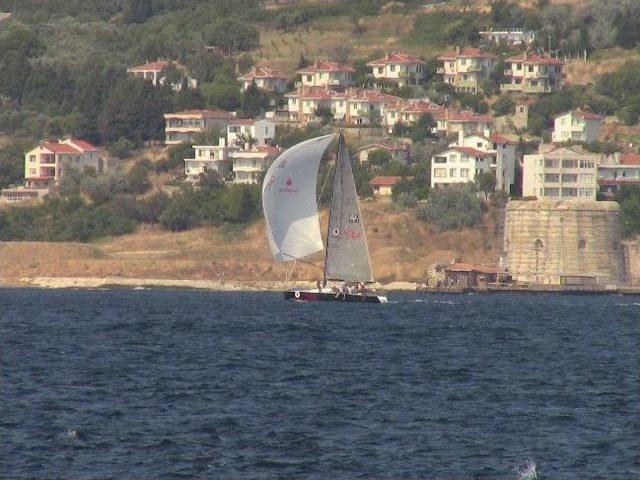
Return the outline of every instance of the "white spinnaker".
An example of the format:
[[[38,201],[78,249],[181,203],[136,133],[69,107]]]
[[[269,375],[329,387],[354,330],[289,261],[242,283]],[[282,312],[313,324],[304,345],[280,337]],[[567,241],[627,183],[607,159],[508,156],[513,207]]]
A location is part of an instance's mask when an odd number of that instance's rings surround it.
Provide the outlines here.
[[[320,230],[316,193],[319,164],[325,151],[334,138],[334,133],[301,142],[282,153],[269,168],[265,176],[262,191],[262,201],[269,243],[273,257],[277,260],[283,262],[301,259],[323,249],[324,247]]]

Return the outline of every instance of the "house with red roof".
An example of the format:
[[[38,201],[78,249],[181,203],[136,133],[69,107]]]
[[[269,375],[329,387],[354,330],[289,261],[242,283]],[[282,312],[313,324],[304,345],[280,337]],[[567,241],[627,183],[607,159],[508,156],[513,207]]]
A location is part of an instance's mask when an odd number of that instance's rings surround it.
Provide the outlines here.
[[[344,92],[338,92],[332,89],[325,87],[312,87],[300,86],[294,91],[286,93],[284,96],[287,101],[287,112],[289,120],[303,123],[314,120],[316,116],[316,111],[320,108],[331,109],[332,105],[332,100],[334,97],[346,103],[346,98]]]
[[[226,131],[229,124],[236,119],[235,113],[219,110],[194,109],[178,112],[165,114],[165,144],[169,145],[194,142],[193,141],[196,134],[214,130],[219,130]]]
[[[394,185],[402,181],[403,177],[399,176],[376,176],[369,181],[369,185],[371,186],[374,196],[387,197],[392,195],[392,190]]]
[[[554,128],[552,134],[552,142],[556,143],[569,142],[581,142],[592,143],[599,139],[604,119],[602,116],[585,110],[578,109],[560,114],[554,117]]]
[[[565,64],[562,60],[548,56],[541,56],[535,53],[523,52],[525,53],[510,57],[505,60],[507,67],[504,72],[507,81],[499,86],[502,92],[514,92],[526,94],[530,94],[553,93],[561,90],[564,82],[565,74],[563,70]]]
[[[392,51],[381,58],[367,63],[367,67],[371,68],[373,79],[381,81],[395,83],[400,87],[408,85],[417,85],[421,84],[424,78],[424,70],[425,62],[419,58],[415,56],[395,51]]]
[[[435,132],[445,136],[456,135],[462,130],[465,134],[482,133],[488,130],[492,130],[495,122],[494,118],[489,115],[485,115],[477,114],[470,110],[441,109],[434,110],[432,114],[436,123]]]
[[[640,154],[634,153],[625,153],[618,152],[609,156],[605,156],[598,167],[598,179],[599,191],[607,198],[613,197],[623,185],[640,184]]]
[[[175,91],[179,91],[182,87],[184,81],[186,81],[187,86],[191,88],[197,88],[197,81],[187,75],[187,68],[175,61],[163,60],[160,59],[154,62],[147,62],[144,64],[128,68],[127,71],[135,76],[150,81],[155,86],[163,86],[166,82],[166,72],[170,67],[174,67],[180,72],[182,76],[178,81],[174,81],[171,85]]]
[[[385,109],[383,122],[389,133],[392,133],[397,125],[409,125],[419,120],[421,116],[428,113],[435,117],[436,112],[445,110],[439,105],[434,103],[427,99],[423,100],[413,100],[401,100],[393,104],[388,105]],[[436,133],[435,129],[432,133]]]
[[[475,93],[479,91],[481,82],[485,79],[489,78],[497,63],[498,59],[495,55],[478,48],[467,47],[463,48],[457,47],[452,51],[439,56],[438,59],[443,65],[437,69],[437,73],[443,76],[444,83],[454,86],[457,91]]]
[[[470,148],[476,151],[491,155],[491,160],[488,166],[496,178],[496,190],[510,193],[512,185],[515,183],[515,165],[518,160],[517,141],[489,131],[469,135],[465,135],[464,131],[460,130],[456,141],[449,144],[449,148],[459,147]],[[476,171],[487,171],[485,163],[476,166]]]
[[[479,172],[491,172],[495,171],[496,163],[496,157],[495,152],[491,152],[483,151],[473,147],[468,147],[455,145],[432,157],[431,172],[431,187],[441,186],[473,182]]]
[[[28,189],[41,190],[46,193],[51,188],[59,184],[60,179],[71,169],[76,169],[81,171],[87,167],[93,167],[97,173],[104,171],[104,155],[102,151],[88,142],[78,139],[68,138],[57,141],[43,141],[35,148],[25,154],[25,187]]]
[[[301,86],[310,87],[326,87],[336,89],[342,89],[352,84],[352,76],[355,71],[351,66],[325,59],[317,59],[310,65],[296,71],[297,74],[301,75]]]
[[[248,73],[238,77],[238,81],[242,83],[241,90],[246,90],[254,81],[258,88],[268,91],[280,93],[284,93],[287,88],[288,76],[269,67],[256,67]]]

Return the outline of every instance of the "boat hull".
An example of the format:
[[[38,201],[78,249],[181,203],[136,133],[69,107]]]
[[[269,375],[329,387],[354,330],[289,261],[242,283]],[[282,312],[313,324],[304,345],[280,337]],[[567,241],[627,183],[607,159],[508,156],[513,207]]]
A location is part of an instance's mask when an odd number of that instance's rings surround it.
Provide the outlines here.
[[[285,300],[290,300],[302,302],[330,301],[339,302],[375,303],[387,303],[389,299],[384,295],[379,295],[372,293],[365,292],[361,293],[348,293],[346,294],[330,292],[324,292],[309,290],[290,290],[284,292]]]

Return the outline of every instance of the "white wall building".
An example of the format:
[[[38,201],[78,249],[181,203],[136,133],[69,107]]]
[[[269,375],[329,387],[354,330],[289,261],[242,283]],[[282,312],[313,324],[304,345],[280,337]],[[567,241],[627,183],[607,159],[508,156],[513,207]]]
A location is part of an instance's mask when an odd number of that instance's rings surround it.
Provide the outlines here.
[[[458,48],[451,52],[447,53],[438,57],[439,62],[443,62],[443,66],[437,69],[437,73],[443,76],[444,83],[451,85],[458,91],[475,93],[479,91],[481,82],[489,77],[497,63],[498,59],[495,55],[476,48]]]
[[[509,45],[517,46],[524,45],[530,45],[535,40],[536,32],[528,30],[517,29],[513,30],[497,30],[479,31],[479,34],[486,42],[491,43],[499,44],[500,42],[504,42]]]
[[[636,185],[640,184],[640,155],[635,153],[622,153],[618,152],[603,158],[598,168],[598,181],[600,193],[607,197],[611,197],[616,194],[623,185]]]
[[[324,59],[319,59],[307,67],[298,70],[295,72],[301,76],[301,86],[310,87],[318,87],[345,88],[352,84],[352,76],[355,71],[351,66]]]
[[[586,152],[578,146],[556,148],[552,146],[544,145],[537,154],[523,156],[523,196],[536,197],[540,199],[567,200],[595,200],[598,189],[598,166],[601,160],[601,155]]]
[[[185,165],[185,173],[187,180],[194,183],[198,181],[201,174],[210,171],[215,171],[224,179],[228,179],[232,170],[232,156],[239,148],[227,145],[225,138],[219,138],[219,145],[207,146],[193,146],[194,152],[194,158],[188,158],[184,159]]]
[[[268,91],[283,93],[286,91],[289,77],[269,67],[256,67],[250,72],[239,77],[238,80],[242,83],[241,90],[244,91],[254,82],[258,88]]]
[[[193,142],[194,138],[196,134],[214,130],[220,130],[225,131],[230,122],[236,119],[235,113],[217,110],[197,109],[178,112],[165,114],[165,144],[169,145],[176,144]]]
[[[603,117],[591,112],[580,110],[574,110],[556,116],[554,119],[554,129],[552,133],[552,140],[555,144],[569,141],[590,143],[598,140],[602,129],[603,121]]]
[[[233,165],[233,183],[246,184],[258,183],[259,179],[262,174],[276,158],[280,152],[280,148],[269,146],[258,146],[248,150],[234,152],[232,157]]]
[[[227,128],[227,140],[229,145],[245,148],[245,144],[249,143],[256,146],[263,146],[271,144],[275,137],[275,123],[266,119],[238,119],[230,122]]]

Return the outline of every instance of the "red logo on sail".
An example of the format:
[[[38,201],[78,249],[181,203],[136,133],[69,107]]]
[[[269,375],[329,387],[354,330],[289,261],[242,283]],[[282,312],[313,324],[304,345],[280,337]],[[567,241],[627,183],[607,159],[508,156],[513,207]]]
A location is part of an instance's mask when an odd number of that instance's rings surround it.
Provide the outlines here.
[[[293,193],[297,193],[298,191],[295,187],[294,189],[293,183],[294,183],[291,177],[288,177],[286,181],[285,182],[285,187],[279,189],[279,192]]]

